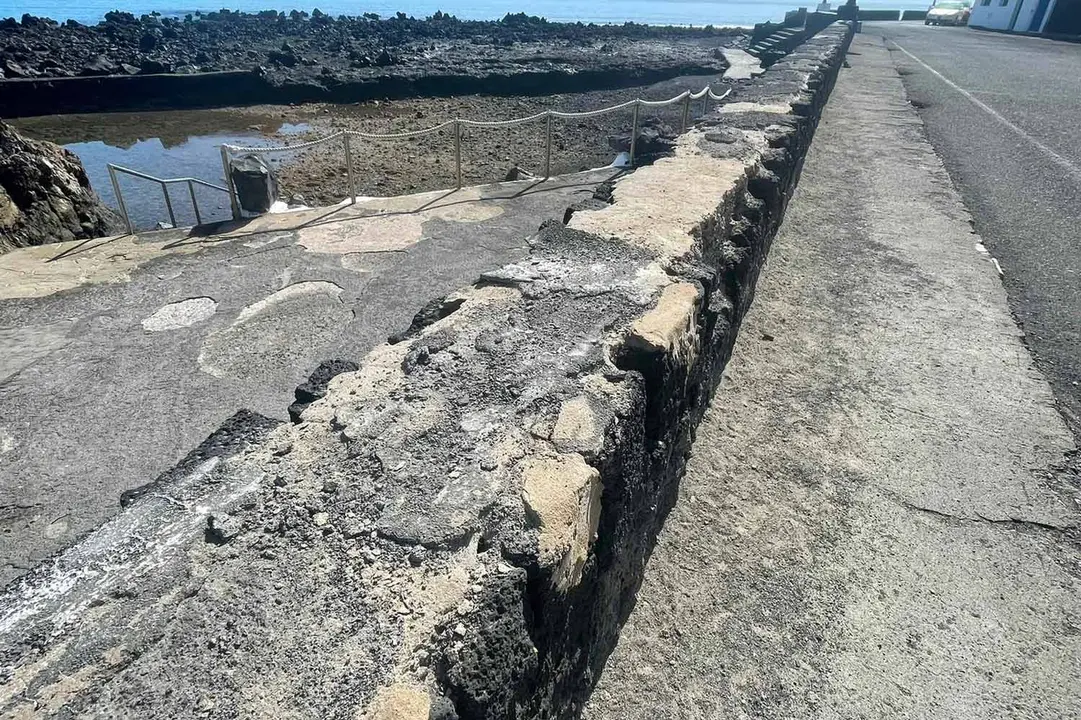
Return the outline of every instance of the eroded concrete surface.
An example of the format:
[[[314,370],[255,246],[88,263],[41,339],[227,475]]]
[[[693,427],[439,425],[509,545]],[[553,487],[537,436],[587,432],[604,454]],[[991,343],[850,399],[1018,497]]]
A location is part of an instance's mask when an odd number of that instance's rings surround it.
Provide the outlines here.
[[[294,390],[323,359],[358,359],[392,333],[404,329],[423,303],[473,280],[480,272],[526,255],[528,239],[545,219],[562,217],[565,207],[591,194],[595,185],[614,174],[608,169],[540,183],[524,182],[415,195],[264,217],[205,237],[177,231],[28,248],[0,256],[0,398],[6,409],[0,427],[0,584],[5,583],[117,512],[122,491],[143,485],[177,462],[241,407],[283,420]]]
[[[850,36],[850,26],[837,24],[732,93],[737,110],[712,116],[678,139],[673,154],[619,179],[606,202],[581,205],[567,224],[551,221],[530,237],[528,256],[502,264],[425,308],[422,322],[369,351],[355,369],[336,376],[293,425],[240,413],[153,484],[129,496],[125,510],[0,592],[0,710],[17,716],[300,717],[385,720],[502,720],[509,717],[576,717],[626,617],[655,534],[672,502],[698,424],[726,361]],[[299,299],[325,306],[339,295],[325,278],[308,277],[303,285],[272,288],[237,309],[232,322],[260,322],[277,307]],[[198,327],[211,306],[201,301],[161,311],[154,326]],[[258,333],[233,340],[242,348]]]
[[[638,600],[584,715],[595,720],[658,718],[1078,718],[1081,704],[1081,555],[1078,543],[1078,477],[1062,466],[1075,446],[1008,310],[1001,283],[940,160],[934,155],[881,39],[858,35],[803,169],[802,179],[773,248],[722,383],[698,434],[679,496],[648,565]]]

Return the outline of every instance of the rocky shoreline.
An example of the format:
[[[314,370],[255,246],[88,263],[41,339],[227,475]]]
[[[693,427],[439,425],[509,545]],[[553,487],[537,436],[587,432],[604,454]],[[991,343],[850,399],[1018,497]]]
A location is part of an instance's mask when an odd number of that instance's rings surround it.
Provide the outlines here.
[[[663,27],[629,23],[617,26],[551,22],[524,14],[508,15],[499,21],[465,21],[440,13],[428,18],[362,16],[333,18],[322,13],[239,13],[225,11],[177,18],[111,12],[96,27],[25,16],[0,20],[0,90],[8,99],[8,116],[147,108],[213,107],[228,104],[325,101],[343,103],[377,99],[468,94],[542,95],[640,85],[680,76],[722,72],[726,65],[720,49],[745,43],[743,29]]]

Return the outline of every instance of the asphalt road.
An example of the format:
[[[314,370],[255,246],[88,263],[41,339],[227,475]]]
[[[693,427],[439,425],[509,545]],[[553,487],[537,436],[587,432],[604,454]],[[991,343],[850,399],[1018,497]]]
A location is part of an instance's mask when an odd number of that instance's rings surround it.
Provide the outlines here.
[[[973,216],[975,228],[1001,266],[1012,312],[1020,322],[1039,365],[1053,386],[1057,401],[1075,435],[1081,438],[1081,145],[1078,141],[1078,120],[1081,116],[1081,45],[960,28],[926,27],[921,24],[864,24],[864,34],[885,37],[911,102],[919,108],[930,139]]]

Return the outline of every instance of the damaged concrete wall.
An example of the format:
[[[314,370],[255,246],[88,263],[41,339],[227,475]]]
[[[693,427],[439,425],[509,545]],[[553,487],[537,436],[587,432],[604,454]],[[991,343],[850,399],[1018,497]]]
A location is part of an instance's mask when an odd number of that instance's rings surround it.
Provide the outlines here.
[[[834,25],[811,39],[761,77],[737,85],[727,104],[678,140],[674,155],[619,179],[607,205],[588,204],[538,231],[527,260],[484,274],[474,285],[430,305],[412,327],[327,383],[324,396],[297,410],[300,423],[280,425],[249,414],[239,414],[173,471],[129,497],[121,514],[2,593],[0,710],[15,716],[292,717],[399,719],[576,717],[628,614],[657,530],[671,505],[694,433],[720,375],[850,37],[848,25]]]

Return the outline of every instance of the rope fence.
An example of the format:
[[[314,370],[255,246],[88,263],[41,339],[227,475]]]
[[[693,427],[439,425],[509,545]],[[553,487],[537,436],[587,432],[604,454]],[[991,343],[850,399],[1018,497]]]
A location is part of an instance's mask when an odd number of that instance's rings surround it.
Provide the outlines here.
[[[116,175],[122,173],[157,183],[162,187],[171,222],[175,227],[176,219],[166,185],[180,183],[187,184],[198,223],[202,221],[193,187],[199,185],[228,193],[233,217],[237,219],[242,216],[236,188],[231,176],[230,157],[240,154],[266,154],[298,151],[333,142],[341,142],[345,161],[350,192],[350,202],[355,205],[357,195],[352,156],[352,138],[371,140],[400,140],[417,138],[453,128],[456,184],[458,188],[462,188],[462,129],[470,127],[483,128],[508,128],[544,121],[546,125],[546,138],[544,179],[550,178],[552,153],[554,119],[579,119],[595,117],[632,108],[633,114],[629,151],[629,165],[634,166],[641,107],[656,108],[682,104],[681,130],[685,131],[689,123],[692,102],[701,101],[704,115],[709,101],[723,101],[731,92],[731,88],[718,95],[709,85],[697,92],[685,91],[667,100],[645,100],[639,98],[596,110],[573,112],[550,110],[523,117],[504,120],[477,120],[457,118],[443,122],[428,128],[392,133],[369,133],[352,130],[342,130],[320,138],[300,143],[276,146],[243,146],[223,144],[219,147],[226,188],[194,178],[157,178],[124,167],[110,165],[109,170],[121,210],[130,233],[135,231],[127,212]]]
[[[428,135],[453,128],[455,179],[458,188],[462,188],[462,128],[510,128],[544,120],[546,125],[544,178],[551,177],[551,152],[552,118],[570,120],[595,117],[633,107],[630,136],[629,165],[635,164],[635,151],[638,140],[639,110],[643,107],[664,107],[683,103],[681,131],[685,131],[690,121],[692,101],[702,101],[704,116],[709,101],[718,102],[729,96],[731,88],[718,95],[707,85],[696,93],[688,90],[662,101],[650,101],[639,97],[625,103],[579,112],[565,112],[558,110],[545,110],[534,115],[506,120],[470,120],[458,117],[427,128],[396,133],[367,133],[356,130],[343,130],[307,142],[290,145],[247,147],[236,145],[222,145],[222,168],[225,174],[233,216],[240,217],[240,205],[229,172],[229,158],[233,155],[268,155],[272,152],[294,152],[326,143],[341,142],[345,157],[350,203],[357,204],[357,188],[352,171],[352,153],[351,138],[356,137],[373,141],[386,141],[390,139],[406,139]]]
[[[509,128],[542,121],[546,122],[546,138],[544,179],[551,177],[552,139],[552,119],[580,119],[594,117],[633,108],[633,114],[629,153],[629,163],[633,168],[639,127],[640,111],[642,107],[655,108],[683,104],[681,130],[685,131],[689,123],[692,102],[701,100],[704,115],[709,101],[722,101],[732,92],[731,87],[721,94],[715,93],[712,87],[708,85],[697,92],[686,91],[666,100],[646,100],[639,98],[596,110],[576,112],[567,112],[550,110],[523,117],[504,120],[478,120],[455,118],[428,128],[392,133],[369,133],[352,130],[342,130],[314,140],[288,145],[249,147],[225,144],[221,145],[221,158],[234,216],[240,218],[240,207],[230,173],[230,156],[238,154],[266,154],[298,151],[332,142],[341,142],[345,158],[351,203],[355,205],[357,194],[353,171],[351,138],[358,138],[368,140],[397,140],[421,137],[452,128],[454,137],[455,172],[456,186],[462,188],[462,129],[470,127],[485,128]]]

